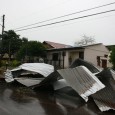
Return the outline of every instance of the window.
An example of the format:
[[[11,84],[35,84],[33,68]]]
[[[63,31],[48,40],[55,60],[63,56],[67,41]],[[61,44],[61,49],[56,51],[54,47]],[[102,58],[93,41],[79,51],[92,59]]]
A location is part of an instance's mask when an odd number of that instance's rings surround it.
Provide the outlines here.
[[[84,52],[79,52],[79,58],[84,59]]]
[[[100,56],[97,56],[97,66],[100,66]]]
[[[58,61],[58,53],[53,53],[52,56],[52,60],[54,61]]]

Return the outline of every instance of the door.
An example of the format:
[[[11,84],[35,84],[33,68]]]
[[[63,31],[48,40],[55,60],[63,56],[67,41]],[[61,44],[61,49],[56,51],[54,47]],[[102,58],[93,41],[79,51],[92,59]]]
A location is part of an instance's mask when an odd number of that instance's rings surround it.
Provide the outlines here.
[[[105,68],[107,67],[107,60],[103,60],[102,58],[102,67]]]

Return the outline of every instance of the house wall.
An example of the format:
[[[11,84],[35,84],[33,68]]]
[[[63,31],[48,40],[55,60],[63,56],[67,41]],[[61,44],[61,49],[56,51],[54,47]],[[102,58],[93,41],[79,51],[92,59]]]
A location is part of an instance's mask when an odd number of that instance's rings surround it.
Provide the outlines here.
[[[97,44],[97,45],[85,46],[84,49],[74,50],[65,50],[64,53],[65,51],[64,60],[64,68],[65,68],[69,67],[74,60],[78,58],[79,58],[79,52],[84,52],[84,60],[88,61],[92,63],[97,66],[98,66],[97,63],[97,56],[99,56],[101,61],[100,60],[100,65],[102,68],[102,60],[107,60],[107,66],[107,67],[111,67],[112,66],[110,62],[108,60],[109,60],[108,56],[107,58],[103,56],[105,55],[109,55],[109,50],[102,44]],[[48,63],[54,65],[58,67],[59,65],[62,69],[63,67],[63,51],[50,51],[52,52],[47,52],[47,55]],[[52,60],[52,57],[53,53],[58,53],[59,55],[60,62],[59,60],[57,61]],[[71,64],[70,61],[70,56],[71,58]]]
[[[65,52],[64,61],[64,68],[65,68],[69,67],[71,63],[69,61],[70,56],[72,60],[71,59],[72,63],[75,59],[79,58],[79,51],[66,51],[68,50],[64,51]],[[61,59],[60,63],[62,68],[63,68],[63,51],[51,51],[53,52],[48,52],[47,55],[48,63],[53,64],[53,62],[52,57],[53,53],[58,53],[60,56],[60,61]],[[59,63],[58,61],[57,64]]]
[[[66,55],[64,59],[65,59],[65,62],[64,67],[66,68],[70,66],[73,61],[79,58],[79,52],[84,52],[84,49],[79,49],[81,50],[70,50],[66,51]],[[70,58],[71,58],[71,59],[70,60]]]
[[[64,51],[65,53],[64,58],[63,55],[63,51],[51,51],[53,52],[48,52],[47,55],[47,59],[49,64],[55,65],[57,65],[58,67],[59,63],[59,58],[60,60],[60,67],[63,68],[63,57],[64,59],[64,68],[67,68],[68,66],[68,51]],[[58,53],[58,61],[56,61],[52,60],[52,57],[54,53]],[[55,63],[56,64],[54,64],[54,63]]]
[[[109,51],[103,44],[99,44],[97,45],[89,46],[85,47],[84,56],[84,60],[86,60],[92,63],[97,66],[97,56],[100,56],[101,59],[107,59],[107,67],[110,66],[110,62],[109,62],[108,58],[105,58],[104,55],[109,55]],[[100,60],[100,66],[102,66],[102,62]]]
[[[72,63],[75,59],[79,58],[79,52],[77,51],[73,51],[75,52],[70,52],[69,55],[69,57],[70,55],[72,59]]]
[[[83,50],[76,50],[72,51],[68,51],[68,66],[69,66],[72,64],[69,62],[69,58],[71,58],[71,62],[72,62],[77,59],[79,58],[79,52],[81,51],[85,51]]]
[[[68,51],[64,52],[67,54],[64,56],[64,68],[67,68],[69,64],[68,57],[69,59],[69,52]]]
[[[47,53],[47,58],[48,60],[52,60],[52,53],[48,52],[50,53]]]

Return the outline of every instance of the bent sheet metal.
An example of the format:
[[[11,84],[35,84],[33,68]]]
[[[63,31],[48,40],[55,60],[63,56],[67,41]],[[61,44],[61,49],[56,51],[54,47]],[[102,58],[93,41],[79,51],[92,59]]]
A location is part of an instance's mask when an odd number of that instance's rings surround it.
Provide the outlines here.
[[[89,71],[86,67],[82,66],[79,66],[75,68],[71,68],[65,69],[57,70],[62,77],[67,81],[67,85],[68,84],[83,98],[87,103],[88,99],[88,95],[89,97],[92,93],[93,94],[102,89],[105,87],[104,84],[103,85],[97,77],[96,79],[96,76]]]

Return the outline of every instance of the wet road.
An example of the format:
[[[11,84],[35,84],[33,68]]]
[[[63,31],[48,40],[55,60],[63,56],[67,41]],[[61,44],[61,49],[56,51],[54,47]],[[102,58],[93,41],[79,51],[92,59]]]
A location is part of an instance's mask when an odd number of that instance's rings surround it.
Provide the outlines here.
[[[18,87],[9,86],[5,83],[0,81],[0,115],[115,115],[115,111],[101,112],[98,108],[93,101],[89,101],[88,103],[84,103],[78,98],[68,96],[64,94],[59,94],[48,92],[36,92],[32,90],[25,87],[21,87],[17,86]]]

